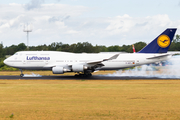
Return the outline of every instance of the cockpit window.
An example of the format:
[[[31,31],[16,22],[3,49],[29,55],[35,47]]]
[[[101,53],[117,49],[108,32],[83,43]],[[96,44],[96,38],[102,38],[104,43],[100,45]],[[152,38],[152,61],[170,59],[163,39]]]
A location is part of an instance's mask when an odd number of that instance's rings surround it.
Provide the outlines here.
[[[18,55],[18,53],[13,54],[16,55]]]

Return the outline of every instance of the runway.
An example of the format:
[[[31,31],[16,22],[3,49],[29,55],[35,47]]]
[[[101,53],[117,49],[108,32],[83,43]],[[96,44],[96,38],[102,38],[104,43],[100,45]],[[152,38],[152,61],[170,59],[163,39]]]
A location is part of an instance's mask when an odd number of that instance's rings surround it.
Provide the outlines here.
[[[36,77],[32,76],[34,77],[28,77],[12,76],[0,76],[0,80],[155,80],[159,79],[159,80],[163,79],[162,80],[166,79],[167,80],[174,79],[178,80],[180,78],[167,78],[151,77],[147,77],[131,76],[132,77],[126,76],[114,76],[98,75],[93,75],[95,76],[87,77],[83,77],[67,76],[48,76]]]

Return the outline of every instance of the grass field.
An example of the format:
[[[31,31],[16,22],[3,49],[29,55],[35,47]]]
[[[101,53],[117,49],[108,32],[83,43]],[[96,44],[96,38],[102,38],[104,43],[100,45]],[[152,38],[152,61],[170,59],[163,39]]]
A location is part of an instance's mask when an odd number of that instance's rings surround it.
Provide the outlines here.
[[[20,120],[77,120],[90,120],[94,119],[101,120],[131,119],[136,120],[146,120],[150,119],[157,120],[180,120],[180,80],[85,80],[81,80],[0,80],[0,119],[11,120],[9,119]]]

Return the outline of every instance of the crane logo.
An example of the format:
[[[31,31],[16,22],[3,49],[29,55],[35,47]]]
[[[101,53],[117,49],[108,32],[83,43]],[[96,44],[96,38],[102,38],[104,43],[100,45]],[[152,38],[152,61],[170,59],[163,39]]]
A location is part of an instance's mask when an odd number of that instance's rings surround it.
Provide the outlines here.
[[[157,41],[158,45],[162,48],[165,48],[169,46],[170,44],[170,38],[166,35],[162,35],[158,37]]]

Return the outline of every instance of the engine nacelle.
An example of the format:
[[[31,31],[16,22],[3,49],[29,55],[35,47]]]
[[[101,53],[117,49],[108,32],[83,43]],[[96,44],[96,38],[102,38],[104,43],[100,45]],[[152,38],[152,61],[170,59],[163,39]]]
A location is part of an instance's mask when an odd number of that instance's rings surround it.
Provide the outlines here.
[[[87,69],[87,67],[83,65],[82,65],[72,65],[72,71],[75,72],[85,72],[83,71]]]
[[[63,74],[64,72],[64,68],[62,67],[53,67],[52,70],[53,74]]]

